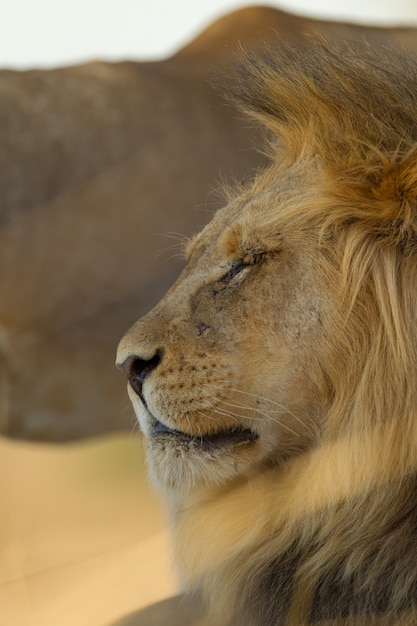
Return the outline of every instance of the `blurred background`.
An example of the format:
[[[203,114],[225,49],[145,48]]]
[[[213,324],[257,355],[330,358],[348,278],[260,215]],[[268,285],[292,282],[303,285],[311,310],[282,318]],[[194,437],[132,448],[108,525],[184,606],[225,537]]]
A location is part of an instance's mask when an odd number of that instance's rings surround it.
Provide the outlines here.
[[[113,61],[130,58],[143,60],[164,58],[171,55],[193,38],[209,24],[223,15],[244,6],[265,5],[275,6],[292,13],[327,19],[385,25],[408,25],[417,23],[417,3],[413,0],[366,0],[342,0],[336,3],[332,0],[281,0],[277,2],[240,2],[236,0],[213,0],[209,2],[186,0],[145,2],[141,0],[121,0],[117,2],[102,2],[98,0],[73,0],[70,4],[48,0],[37,0],[36,4],[24,0],[15,0],[3,8],[3,15],[0,27],[0,66],[17,68],[48,67],[100,58]]]
[[[74,0],[70,3],[18,0],[3,5],[0,33],[0,383],[0,626],[105,626],[113,623],[163,626],[162,622],[140,617],[142,609],[176,593],[177,582],[170,558],[170,544],[163,507],[147,481],[143,445],[126,393],[124,377],[113,366],[118,340],[131,323],[155,304],[182,267],[178,255],[182,239],[202,227],[221,203],[217,182],[244,181],[266,162],[254,147],[260,143],[259,130],[240,118],[213,86],[231,73],[238,44],[254,49],[277,37],[296,41],[302,32],[320,31],[331,37],[366,37],[372,42],[391,40],[417,51],[417,5],[414,0],[390,2],[281,0],[268,5],[221,0],[197,1]],[[133,621],[122,621],[130,613]]]

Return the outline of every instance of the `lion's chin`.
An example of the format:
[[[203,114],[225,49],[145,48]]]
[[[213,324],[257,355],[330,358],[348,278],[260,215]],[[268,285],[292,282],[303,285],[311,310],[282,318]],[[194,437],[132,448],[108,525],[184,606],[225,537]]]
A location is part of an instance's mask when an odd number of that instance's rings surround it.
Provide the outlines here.
[[[201,435],[202,434],[189,434],[169,427],[162,423],[157,421],[151,432],[152,439],[161,439],[167,443],[171,440],[175,446],[184,445],[187,449],[191,444],[203,450],[209,451],[221,448],[232,446],[243,443],[248,443],[256,441],[258,435],[249,429],[238,428]]]
[[[248,429],[235,429],[204,435],[190,435],[181,431],[168,427],[160,422],[156,422],[147,437],[148,449],[148,462],[152,479],[159,486],[174,492],[188,492],[198,487],[223,484],[240,476],[245,472],[249,460],[247,455],[242,452],[253,450],[259,435]]]

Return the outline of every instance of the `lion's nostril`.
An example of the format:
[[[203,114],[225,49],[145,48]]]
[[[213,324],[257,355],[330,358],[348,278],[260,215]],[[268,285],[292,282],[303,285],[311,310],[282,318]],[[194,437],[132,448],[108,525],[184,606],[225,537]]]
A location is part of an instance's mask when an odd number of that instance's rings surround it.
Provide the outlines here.
[[[123,365],[123,369],[126,371],[129,383],[135,392],[141,399],[145,403],[142,391],[144,381],[147,375],[157,367],[161,360],[161,351],[157,351],[151,359],[144,359],[134,356],[129,357]]]

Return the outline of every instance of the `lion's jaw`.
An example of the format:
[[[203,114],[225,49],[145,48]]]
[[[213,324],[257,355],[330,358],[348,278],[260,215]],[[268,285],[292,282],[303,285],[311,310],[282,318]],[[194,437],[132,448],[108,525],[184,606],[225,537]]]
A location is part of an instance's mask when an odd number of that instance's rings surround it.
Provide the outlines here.
[[[260,219],[266,207],[277,210],[275,195],[269,190],[254,199],[248,194],[219,212],[208,226],[188,246],[188,264],[177,282],[156,307],[129,330],[119,345],[118,362],[127,370],[129,395],[148,445],[148,459],[152,478],[157,484],[170,490],[187,491],[197,486],[223,484],[252,472],[254,468],[275,465],[313,445],[320,427],[319,420],[324,396],[319,364],[323,350],[323,321],[327,304],[322,285],[315,284],[310,269],[320,253],[304,243],[286,240],[285,228],[272,234],[266,214]]]

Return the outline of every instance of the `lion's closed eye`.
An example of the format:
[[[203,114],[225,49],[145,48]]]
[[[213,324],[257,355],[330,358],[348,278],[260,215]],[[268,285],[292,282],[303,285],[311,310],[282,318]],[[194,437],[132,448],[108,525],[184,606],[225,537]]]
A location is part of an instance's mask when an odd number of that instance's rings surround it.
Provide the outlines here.
[[[271,256],[271,253],[263,252],[259,252],[259,250],[247,250],[249,251],[244,251],[241,259],[233,261],[226,273],[222,276],[221,281],[226,283],[245,270],[248,270],[255,266],[259,265],[263,261],[269,256]]]
[[[232,280],[232,279],[243,271],[250,268],[251,264],[245,262],[241,260],[237,260],[239,261],[234,261],[228,270],[221,279],[222,282],[227,283]]]
[[[229,286],[230,288],[238,286],[255,266],[260,264],[263,259],[264,259],[265,255],[258,253],[251,253],[245,255],[242,259],[233,261],[229,266],[227,270],[217,282],[217,287],[214,292],[215,295],[220,292],[226,290]]]

